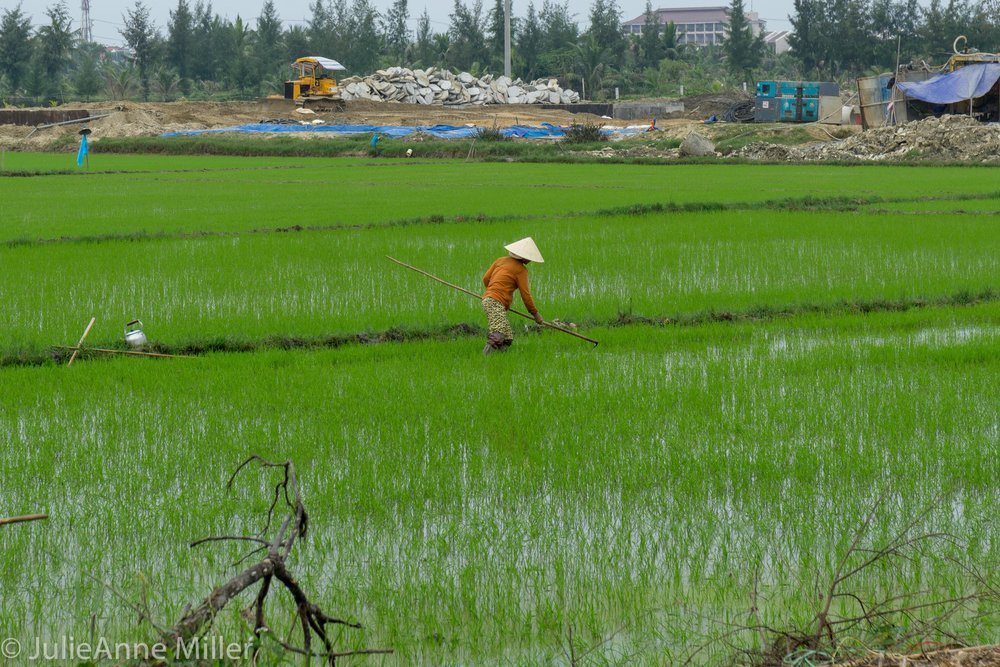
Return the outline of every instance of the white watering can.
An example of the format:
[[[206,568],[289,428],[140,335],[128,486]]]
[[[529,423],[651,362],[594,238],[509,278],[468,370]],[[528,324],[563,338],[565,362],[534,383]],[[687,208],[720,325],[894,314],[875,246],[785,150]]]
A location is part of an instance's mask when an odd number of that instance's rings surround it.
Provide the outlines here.
[[[143,324],[140,320],[136,319],[129,322],[125,325],[124,334],[125,339],[128,344],[133,347],[141,347],[147,343],[147,339],[143,331]]]

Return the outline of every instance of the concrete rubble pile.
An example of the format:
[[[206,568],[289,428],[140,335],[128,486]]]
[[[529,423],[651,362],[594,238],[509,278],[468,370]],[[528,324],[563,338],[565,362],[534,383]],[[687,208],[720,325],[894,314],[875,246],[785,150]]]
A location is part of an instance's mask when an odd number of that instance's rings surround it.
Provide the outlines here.
[[[947,162],[1000,162],[1000,125],[984,124],[966,116],[943,116],[939,118],[928,118],[898,126],[890,126],[872,129],[843,140],[798,146],[785,146],[761,143],[750,144],[733,154],[750,159],[774,161],[878,161],[927,160]]]
[[[503,76],[484,75],[478,78],[467,72],[454,74],[449,71],[432,67],[425,70],[413,70],[401,67],[392,67],[364,77],[349,77],[338,82],[343,100],[366,100],[431,105],[537,104],[570,104],[580,102],[579,94],[571,90],[559,88],[556,79],[541,79],[528,83]]]

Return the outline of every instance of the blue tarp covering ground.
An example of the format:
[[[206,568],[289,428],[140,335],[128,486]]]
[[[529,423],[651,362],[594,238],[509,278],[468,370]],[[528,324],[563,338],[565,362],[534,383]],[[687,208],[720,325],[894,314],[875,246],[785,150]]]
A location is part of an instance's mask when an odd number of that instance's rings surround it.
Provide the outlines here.
[[[308,132],[327,133],[340,135],[371,134],[377,133],[390,138],[401,138],[417,132],[428,134],[440,139],[454,139],[473,138],[482,128],[464,126],[438,125],[426,127],[406,126],[344,125],[318,125],[274,124],[258,123],[225,128],[171,132],[160,135],[164,137],[179,136],[187,136],[217,133],[285,133]],[[501,129],[503,136],[522,138],[541,138],[562,137],[565,133],[558,127],[544,122],[540,127],[534,127],[517,125]]]
[[[308,132],[327,133],[336,135],[377,134],[390,138],[401,138],[418,132],[428,134],[440,139],[459,139],[472,138],[483,128],[464,126],[440,125],[426,127],[408,126],[385,126],[345,124],[341,125],[281,124],[257,123],[224,128],[170,132],[160,135],[164,137],[187,136],[220,133],[287,133]],[[500,129],[504,136],[518,138],[562,138],[566,133],[559,127],[546,122],[537,127],[532,126],[516,125]],[[620,136],[636,134],[645,131],[646,127],[632,127],[630,128],[602,128],[603,134]]]
[[[921,82],[897,82],[897,88],[911,98],[935,104],[949,104],[981,97],[990,91],[1000,77],[1000,63],[981,63],[962,67],[952,72],[943,73]]]

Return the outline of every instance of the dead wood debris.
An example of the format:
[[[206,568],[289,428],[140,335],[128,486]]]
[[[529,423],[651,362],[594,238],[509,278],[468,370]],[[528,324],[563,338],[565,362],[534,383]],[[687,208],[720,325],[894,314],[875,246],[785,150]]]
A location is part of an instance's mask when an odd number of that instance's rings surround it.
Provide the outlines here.
[[[359,629],[362,625],[330,616],[311,600],[285,564],[297,541],[307,533],[309,518],[301,498],[294,464],[290,461],[275,463],[254,455],[240,465],[228,481],[227,489],[231,491],[238,475],[251,463],[257,463],[264,471],[279,470],[284,474],[276,485],[263,529],[255,536],[237,535],[210,536],[191,543],[191,548],[214,542],[236,542],[247,543],[255,547],[241,561],[261,552],[264,557],[212,591],[197,607],[189,611],[164,634],[167,645],[174,645],[179,641],[188,641],[205,633],[218,613],[242,592],[256,584],[260,584],[255,600],[247,611],[252,613],[254,634],[259,638],[266,636],[289,652],[301,655],[320,657],[333,666],[340,657],[392,653],[392,649],[365,649],[336,651],[326,627],[336,625]],[[265,604],[272,590],[284,588],[294,600],[301,633],[301,645],[279,639],[269,631],[265,613]],[[287,513],[272,537],[267,537],[275,521],[275,510],[284,509]],[[319,639],[319,648],[314,643],[314,637]],[[275,581],[281,586],[271,586]]]
[[[726,623],[726,630],[693,650],[685,664],[692,664],[706,648],[722,645],[730,648],[733,664],[761,667],[807,666],[868,667],[1000,667],[1000,646],[970,646],[948,631],[948,620],[959,617],[972,626],[990,614],[1000,600],[1000,591],[992,577],[966,561],[947,554],[944,546],[961,546],[961,541],[951,533],[921,530],[934,509],[944,503],[942,498],[915,514],[884,542],[871,544],[869,539],[876,518],[884,511],[889,499],[882,497],[876,500],[845,548],[828,583],[815,585],[818,603],[814,617],[801,627],[778,628],[762,623],[757,575],[751,589],[747,624]],[[950,594],[929,590],[887,592],[875,598],[851,587],[860,574],[874,568],[902,569],[907,564],[917,563],[923,558],[939,558],[953,565],[963,584]],[[757,648],[747,648],[740,637],[754,637]],[[864,637],[874,639],[865,647]]]

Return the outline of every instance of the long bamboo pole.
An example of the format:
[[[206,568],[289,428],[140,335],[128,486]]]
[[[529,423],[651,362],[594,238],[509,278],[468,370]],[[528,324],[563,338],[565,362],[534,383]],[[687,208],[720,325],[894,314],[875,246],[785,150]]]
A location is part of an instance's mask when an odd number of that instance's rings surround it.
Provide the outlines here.
[[[38,125],[27,136],[29,139],[38,129],[43,129],[71,124],[75,124],[86,123],[92,120],[95,120],[107,117],[113,115],[113,113],[104,114],[93,116],[89,116],[85,118],[71,120],[48,124]]]
[[[41,520],[48,519],[48,514],[32,514],[34,515],[16,516],[17,517],[0,518],[0,525],[4,525]]]
[[[426,276],[438,282],[468,295],[481,301],[482,296],[455,284],[446,281],[423,270],[396,259],[390,256],[386,256],[387,259],[399,265]],[[596,347],[599,343],[598,341],[573,331],[561,327],[547,321],[543,321],[542,326],[568,334],[591,343]],[[512,308],[508,311],[527,319],[534,320],[532,316]]]
[[[89,333],[97,318],[93,316],[75,348],[70,348],[74,350],[66,366],[71,366],[75,360],[80,350],[80,349]]]

